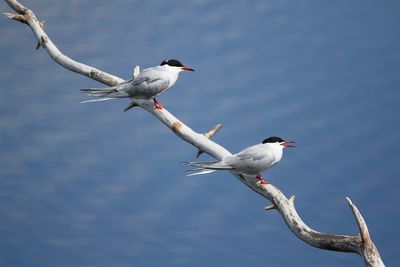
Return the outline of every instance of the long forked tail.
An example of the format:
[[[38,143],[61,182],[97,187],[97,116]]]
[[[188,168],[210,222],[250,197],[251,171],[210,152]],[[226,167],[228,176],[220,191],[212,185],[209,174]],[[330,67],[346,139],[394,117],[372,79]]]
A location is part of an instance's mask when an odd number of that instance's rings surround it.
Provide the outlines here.
[[[84,93],[89,96],[100,97],[102,97],[102,100],[98,100],[101,101],[108,100],[114,98],[120,98],[129,97],[129,94],[123,91],[119,91],[116,87],[111,87],[109,88],[93,88],[81,89],[80,91]],[[89,102],[96,102],[94,101],[86,101]]]
[[[108,88],[91,88],[81,89],[79,90],[89,96],[103,97],[107,95],[111,94],[118,91],[115,88],[112,87]]]
[[[98,99],[94,99],[86,100],[81,102],[79,102],[83,104],[84,103],[99,102],[110,100],[114,99],[116,98],[96,98]]]
[[[229,166],[223,164],[219,162],[181,162],[182,164],[190,166],[198,167],[198,168],[186,171],[184,172],[189,176],[204,174],[211,173],[220,170],[232,170],[233,168]]]

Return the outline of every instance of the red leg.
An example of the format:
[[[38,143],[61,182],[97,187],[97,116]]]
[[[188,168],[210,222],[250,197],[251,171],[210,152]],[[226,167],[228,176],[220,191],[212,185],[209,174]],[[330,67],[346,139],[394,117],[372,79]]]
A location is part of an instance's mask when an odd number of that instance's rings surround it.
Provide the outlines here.
[[[164,108],[162,104],[161,104],[154,98],[153,97],[153,101],[157,109],[163,109]]]
[[[260,184],[269,184],[269,182],[265,181],[261,176],[259,173],[256,177],[259,181]]]

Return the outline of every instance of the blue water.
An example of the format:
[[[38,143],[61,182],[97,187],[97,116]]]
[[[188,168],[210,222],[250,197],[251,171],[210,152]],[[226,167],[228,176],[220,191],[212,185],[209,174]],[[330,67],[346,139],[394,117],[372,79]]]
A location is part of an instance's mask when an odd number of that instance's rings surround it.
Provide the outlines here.
[[[368,224],[373,239],[387,266],[398,266],[400,213],[398,189],[400,185],[399,125],[400,99],[400,1],[207,1],[106,1],[25,1],[46,24],[46,31],[63,52],[75,59],[129,80],[135,65],[146,67],[157,65],[166,58],[176,58],[195,69],[196,73],[182,73],[175,87],[158,99],[167,109],[197,131],[202,132],[220,122],[224,126],[214,139],[234,153],[273,135],[297,141],[297,149],[286,150],[282,162],[265,173],[265,177],[287,195],[295,194],[297,210],[307,224],[320,231],[344,234],[357,234],[357,225],[344,198],[348,196],[357,204]],[[127,99],[91,104],[78,104],[88,98],[78,92],[80,88],[103,86],[98,83],[65,70],[54,63],[42,49],[35,50],[36,43],[29,27],[2,17],[0,21],[0,221],[0,266],[266,266],[364,266],[359,255],[318,250],[306,245],[292,234],[277,213],[262,210],[269,203],[227,173],[215,173],[200,177],[185,177],[180,161],[194,160],[195,149],[177,138],[151,115],[140,109],[123,112]],[[10,11],[5,2],[0,2],[1,12]]]

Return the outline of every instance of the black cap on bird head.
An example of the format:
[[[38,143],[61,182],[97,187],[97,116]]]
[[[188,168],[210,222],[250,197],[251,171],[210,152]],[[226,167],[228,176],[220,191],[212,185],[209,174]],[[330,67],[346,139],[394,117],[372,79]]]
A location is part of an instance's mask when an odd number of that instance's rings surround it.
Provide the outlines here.
[[[285,142],[282,138],[274,136],[272,137],[270,137],[266,139],[262,142],[263,144],[268,143]]]
[[[170,60],[165,60],[161,62],[160,66],[166,65],[174,67],[177,67],[184,71],[193,71],[195,70],[191,68],[183,65],[179,60],[173,59],[168,59]]]
[[[295,147],[294,143],[296,142],[292,141],[286,141],[279,137],[274,136],[266,139],[262,142],[263,144],[270,143],[278,143],[285,148],[291,147]]]
[[[165,65],[173,66],[178,67],[184,67],[184,65],[179,61],[175,59],[171,59],[167,60],[162,61],[161,65],[160,63],[160,66]]]

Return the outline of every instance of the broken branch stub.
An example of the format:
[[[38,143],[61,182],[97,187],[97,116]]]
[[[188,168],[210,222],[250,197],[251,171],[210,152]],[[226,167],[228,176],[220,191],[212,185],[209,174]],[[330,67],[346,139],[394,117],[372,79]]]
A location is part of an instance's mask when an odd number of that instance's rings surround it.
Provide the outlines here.
[[[372,241],[367,225],[359,210],[349,197],[345,197],[352,211],[353,215],[354,215],[359,228],[362,245],[361,246],[362,251],[359,253],[363,256],[366,266],[385,266],[378,251],[376,247]]]
[[[5,12],[2,14],[8,18],[18,21],[22,23],[26,23],[27,21],[25,16],[21,14],[9,13],[10,12]]]
[[[204,136],[209,139],[217,133],[222,128],[222,124],[218,124],[216,125],[208,131],[205,133],[203,133]],[[203,153],[205,152],[199,149],[198,150],[196,154],[196,158],[197,158]]]

